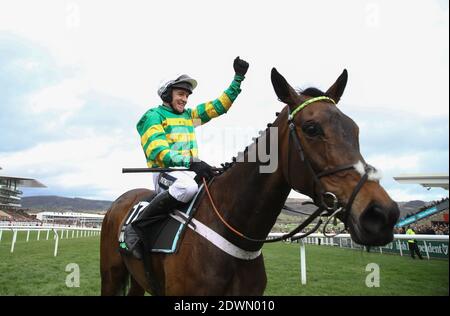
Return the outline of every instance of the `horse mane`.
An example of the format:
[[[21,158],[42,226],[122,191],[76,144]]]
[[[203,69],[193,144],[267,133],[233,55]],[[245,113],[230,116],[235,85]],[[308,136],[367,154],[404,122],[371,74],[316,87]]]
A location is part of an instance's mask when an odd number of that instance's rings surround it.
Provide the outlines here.
[[[253,139],[252,143],[245,147],[245,149],[237,154],[236,156],[232,157],[231,162],[226,162],[221,164],[222,168],[223,166],[223,171],[219,173],[222,174],[229,169],[234,166],[238,159],[237,157],[242,158],[241,155],[245,156],[245,155],[248,151],[250,147],[255,146],[257,145],[260,138],[264,136],[264,137],[268,137],[270,132],[270,128],[275,123],[268,123],[266,129],[259,131],[259,135],[256,137],[251,138]],[[276,116],[278,116],[280,112],[276,112]]]
[[[329,96],[326,93],[319,89],[314,87],[309,87],[303,90],[301,89],[297,89],[296,92],[303,95],[311,97]],[[223,168],[223,172],[222,170],[221,174],[228,170],[229,169],[234,166],[237,160],[236,156],[232,157],[232,161],[223,163],[221,165]],[[239,152],[237,156],[241,154],[245,154],[248,150],[249,147],[257,144],[258,140],[261,136],[266,135],[263,131],[259,131],[260,135],[258,137],[254,138],[253,137],[253,142],[245,148],[243,152]],[[266,130],[265,128],[266,133],[270,132],[269,131],[269,127],[271,127],[273,123],[269,123],[268,122]],[[278,116],[279,112],[276,112],[276,116]]]
[[[235,165],[235,164],[238,160],[238,158],[236,157],[242,158],[241,155],[245,155],[250,147],[256,145],[258,142],[259,138],[269,132],[269,129],[267,128],[266,130],[258,132],[261,134],[257,137],[253,138],[253,142],[247,146],[245,147],[244,151],[238,152],[237,156],[232,157],[231,162],[226,162],[221,164],[222,168],[223,166],[223,170],[220,174],[224,173],[226,171]],[[268,127],[271,126],[271,122],[270,124],[269,122]],[[265,131],[266,133],[263,132]]]

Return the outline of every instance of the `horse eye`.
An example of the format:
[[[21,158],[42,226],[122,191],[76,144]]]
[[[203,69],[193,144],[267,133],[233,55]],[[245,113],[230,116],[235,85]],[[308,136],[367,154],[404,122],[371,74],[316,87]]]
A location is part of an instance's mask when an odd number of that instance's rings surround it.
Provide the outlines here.
[[[302,126],[302,128],[303,132],[309,136],[313,137],[321,135],[323,135],[322,129],[321,128],[319,124],[315,123],[307,123]]]

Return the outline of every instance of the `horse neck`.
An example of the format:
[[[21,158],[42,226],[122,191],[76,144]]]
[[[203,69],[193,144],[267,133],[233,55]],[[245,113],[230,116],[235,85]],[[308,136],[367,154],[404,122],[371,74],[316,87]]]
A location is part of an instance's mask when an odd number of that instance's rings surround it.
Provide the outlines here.
[[[215,201],[218,211],[222,213],[223,219],[235,229],[246,236],[255,239],[265,239],[273,226],[284,204],[290,190],[288,186],[278,179],[279,174],[263,174],[259,172],[257,163],[250,163],[242,162],[235,165],[223,175],[217,178],[213,184],[211,192]],[[239,238],[227,228],[216,218],[214,222],[219,233],[231,241],[235,241],[245,249],[260,248],[260,246]]]
[[[268,173],[263,173],[260,168],[262,164],[258,160],[254,162],[248,162],[248,151],[256,150],[261,142],[253,143],[244,155],[244,162],[237,162],[221,176],[217,177],[211,188],[212,195],[215,203],[224,220],[241,233],[254,239],[262,239],[266,238],[280,213],[290,191],[290,186],[286,179],[287,148],[288,132],[287,124],[282,124],[284,110],[272,125],[278,128],[278,144],[277,148],[278,158],[278,166],[274,172]],[[214,229],[229,239],[239,244],[245,249],[259,249],[262,244],[245,240],[233,233],[216,218],[210,222]],[[270,132],[268,129],[262,137],[269,139]],[[302,166],[295,165],[296,168],[302,168]]]

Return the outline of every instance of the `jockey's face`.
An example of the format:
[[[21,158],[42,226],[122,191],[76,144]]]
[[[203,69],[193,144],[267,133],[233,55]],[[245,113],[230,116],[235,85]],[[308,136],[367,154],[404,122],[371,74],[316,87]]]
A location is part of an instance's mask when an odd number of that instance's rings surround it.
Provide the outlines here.
[[[172,101],[171,105],[173,109],[176,113],[183,113],[185,107],[189,96],[189,92],[183,89],[176,89],[176,88],[172,90]]]

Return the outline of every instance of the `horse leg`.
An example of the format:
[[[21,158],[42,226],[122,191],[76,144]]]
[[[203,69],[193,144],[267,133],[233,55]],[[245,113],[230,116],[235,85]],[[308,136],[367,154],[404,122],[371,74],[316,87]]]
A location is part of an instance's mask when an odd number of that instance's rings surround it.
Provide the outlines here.
[[[243,261],[239,263],[233,280],[227,290],[226,295],[241,296],[262,296],[266,287],[267,283],[267,279],[263,257],[262,253],[260,257],[253,260],[251,262],[247,261]]]
[[[118,262],[114,260],[116,262],[106,267],[102,265],[101,272],[101,296],[109,296],[125,294],[124,292],[129,274],[123,262]]]
[[[119,252],[118,252],[116,236],[118,234],[112,233],[111,222],[111,214],[107,213],[103,222],[100,246],[100,263],[101,285],[101,296],[123,295],[127,282],[129,274],[124,262]]]
[[[124,257],[124,261],[128,271],[130,272],[132,281],[131,285],[136,284],[136,289],[132,290],[130,287],[130,292],[137,293],[139,294],[127,294],[130,295],[141,295],[140,291],[149,293],[152,295],[162,295],[164,294],[163,290],[159,284],[160,278],[156,276],[155,271],[153,271],[153,268],[162,264],[158,258],[154,258],[154,263],[150,256],[148,260],[152,260],[152,270],[148,272],[151,274],[149,275],[146,274],[143,261],[136,259],[132,257]]]
[[[135,277],[130,276],[130,287],[127,295],[130,296],[142,296],[146,293],[145,292],[144,288],[140,286],[138,282],[133,278]]]
[[[124,260],[118,250],[118,240],[121,224],[131,208],[136,202],[153,192],[145,189],[136,189],[127,192],[120,196],[111,206],[106,214],[102,224],[100,248],[101,295],[111,295],[126,294],[125,291],[130,275]],[[138,288],[134,285],[132,280],[130,290],[134,293],[138,292]]]

